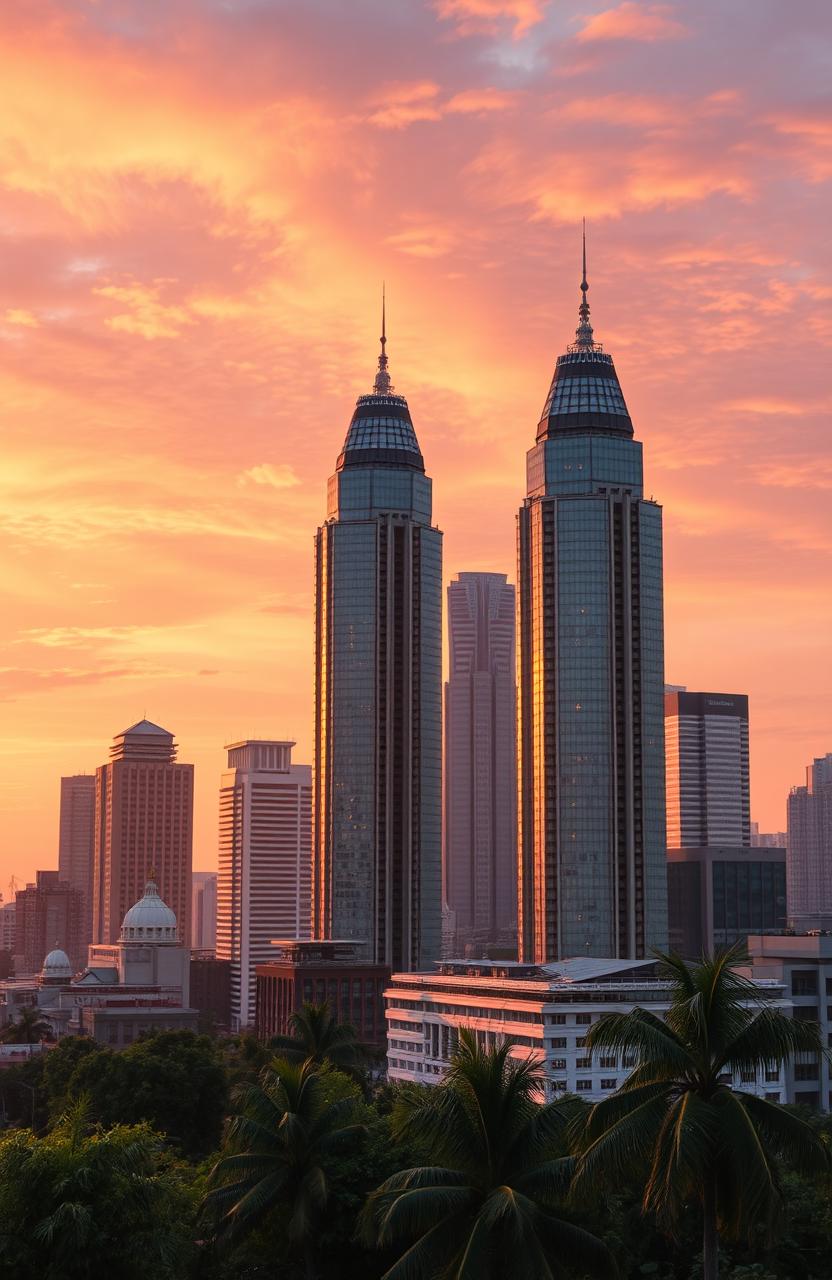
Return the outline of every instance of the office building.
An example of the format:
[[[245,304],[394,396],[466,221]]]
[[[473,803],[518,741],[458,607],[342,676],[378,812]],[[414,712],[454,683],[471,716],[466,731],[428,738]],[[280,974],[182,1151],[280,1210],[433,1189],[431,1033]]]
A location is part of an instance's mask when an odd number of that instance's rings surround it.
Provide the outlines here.
[[[83,900],[83,913],[80,939],[82,954],[79,959],[86,959],[86,949],[92,939],[92,915],[95,820],[95,796],[96,780],[93,775],[82,774],[62,777],[60,788],[59,840],[58,865],[60,879],[81,893]]]
[[[696,848],[720,846],[749,847],[751,843],[749,784],[749,744],[748,699],[746,695],[699,692],[677,690],[665,694],[667,848]]]
[[[256,967],[256,1035],[261,1040],[292,1033],[291,1016],[306,1003],[327,1004],[336,1021],[353,1025],[359,1041],[382,1051],[386,1049],[386,1028],[383,996],[390,977],[387,967],[361,959],[361,948],[350,942],[312,940],[308,941],[274,940],[272,960]]]
[[[366,960],[401,970],[424,967],[439,955],[441,923],[441,685],[442,535],[433,525],[431,488],[405,397],[394,393],[387,367],[385,328],[373,392],[359,396],[329,487],[326,520],[316,534],[315,750],[313,937],[362,943]]]
[[[511,1056],[523,1060],[531,1058],[540,1070],[542,1099],[548,1101],[571,1092],[592,1103],[612,1094],[625,1080],[637,1062],[634,1057],[610,1050],[589,1055],[584,1044],[588,1029],[605,1013],[627,1013],[638,1006],[662,1018],[671,1003],[671,984],[658,974],[655,960],[630,961],[583,957],[546,965],[487,961],[442,961],[436,973],[394,974],[385,993],[388,1045],[388,1072],[390,1080],[437,1084],[447,1072],[462,1027],[472,1028],[481,1046],[491,1048],[509,1038],[513,1043]],[[773,1101],[786,1101],[784,1073],[778,1068],[734,1075],[734,1084]],[[767,975],[755,982],[754,1001],[788,1009],[781,980]]]
[[[768,833],[759,831],[759,823],[751,821],[751,846],[758,848],[770,848],[785,849],[787,846],[787,832],[784,831]]]
[[[231,1023],[231,961],[217,958],[212,951],[192,951],[190,963],[190,1005],[198,1011],[201,1029],[214,1033],[229,1031]]]
[[[110,751],[110,761],[96,770],[95,834],[92,937],[95,944],[117,943],[126,910],[141,896],[146,882],[153,879],[176,914],[181,941],[187,946],[190,936],[193,805],[193,764],[177,763],[177,747],[172,733],[144,719],[116,736]]]
[[[191,922],[191,948],[205,952],[214,952],[216,947],[217,907],[217,872],[193,872],[192,877]]]
[[[255,966],[272,958],[271,938],[304,938],[309,936],[311,877],[311,825],[312,783],[310,766],[291,763],[292,741],[251,739],[228,744],[228,770],[222,774],[220,794],[219,867],[217,890],[217,959],[231,961],[231,1025],[233,1031],[255,1025]]]
[[[16,950],[16,900],[5,903],[0,903],[0,951],[6,952],[13,956]]]
[[[668,849],[668,931],[670,947],[687,959],[695,961],[719,948],[746,941],[749,935],[784,931],[787,923],[786,898],[786,848],[717,847]]]
[[[478,955],[482,946],[516,941],[516,687],[514,654],[515,590],[502,573],[459,573],[448,587],[449,679],[445,686],[445,725],[443,873],[445,901],[456,915],[455,954],[464,955],[469,947]]]
[[[778,936],[750,936],[748,942],[752,975],[756,978],[773,980],[783,985],[794,1018],[818,1024],[821,1045],[832,1049],[832,935],[816,933]],[[832,1058],[823,1054],[801,1053],[785,1067],[786,1096],[783,1101],[828,1111],[832,1110]]]
[[[787,866],[789,918],[799,930],[818,929],[832,929],[832,753],[814,760],[808,768],[806,785],[793,788],[788,798],[787,813]]]
[[[74,971],[82,966],[85,960],[82,936],[84,913],[82,893],[60,879],[60,873],[55,870],[36,871],[36,880],[17,892],[15,902],[15,949],[14,969],[17,976],[31,975],[40,971],[44,955],[56,948],[66,952]]]
[[[642,446],[637,442],[611,356],[595,341],[589,317],[585,257],[576,341],[559,357],[527,464],[527,496],[518,515],[518,749],[519,761],[518,866],[519,956],[529,964],[577,956],[642,958],[667,941],[664,780],[662,541],[662,508],[643,495]]]

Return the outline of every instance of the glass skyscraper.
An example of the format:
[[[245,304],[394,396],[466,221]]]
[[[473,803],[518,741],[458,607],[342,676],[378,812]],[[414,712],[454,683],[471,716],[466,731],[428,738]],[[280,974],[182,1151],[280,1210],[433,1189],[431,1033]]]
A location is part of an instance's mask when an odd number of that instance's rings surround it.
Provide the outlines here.
[[[441,911],[441,719],[442,533],[431,524],[432,493],[405,397],[392,393],[383,330],[378,371],[371,394],[359,396],[328,492],[327,518],[316,535],[316,675],[313,870],[313,937],[364,942],[367,958],[401,972],[430,966],[440,953]]]
[[[519,757],[518,870],[519,953],[522,960],[537,962],[577,956],[640,958],[667,941],[664,769],[662,523],[660,506],[643,498],[642,457],[611,357],[595,341],[590,322],[585,261],[576,341],[559,357],[527,465],[527,496],[518,516],[518,746]]]

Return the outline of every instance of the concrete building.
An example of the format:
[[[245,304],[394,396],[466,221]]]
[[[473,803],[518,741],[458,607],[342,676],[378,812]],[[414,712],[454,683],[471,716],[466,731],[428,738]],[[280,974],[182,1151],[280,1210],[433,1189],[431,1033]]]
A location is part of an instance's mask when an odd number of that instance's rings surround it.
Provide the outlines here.
[[[212,950],[203,952],[192,950],[190,964],[190,1004],[199,1014],[200,1026],[212,1031],[219,1032],[230,1030],[231,1022],[231,961],[217,958]]]
[[[450,672],[445,688],[445,724],[443,876],[445,902],[456,914],[456,935],[453,954],[486,954],[480,949],[491,944],[516,944],[516,686],[514,652],[515,592],[505,575],[493,573],[459,573],[447,589]]]
[[[383,1050],[386,1045],[386,1030],[383,995],[391,974],[387,967],[361,959],[362,948],[351,942],[276,940],[273,944],[274,957],[269,963],[257,965],[256,1032],[260,1040],[291,1033],[290,1018],[304,1003],[327,1004],[337,1021],[352,1024],[361,1042]]]
[[[671,948],[690,960],[699,960],[702,955],[747,939],[748,935],[783,931],[787,923],[786,898],[786,849],[727,847],[668,849],[668,940]]]
[[[272,937],[306,938],[310,934],[312,780],[310,766],[291,763],[292,741],[251,739],[228,744],[228,770],[222,774],[220,796],[219,859],[216,956],[231,963],[231,1025],[233,1030],[255,1025],[255,966],[272,958]]]
[[[585,1049],[586,1032],[603,1013],[626,1013],[638,1005],[662,1018],[671,1003],[671,984],[657,976],[656,962],[581,958],[542,965],[510,962],[442,961],[436,973],[394,974],[385,993],[388,1043],[388,1073],[391,1080],[435,1084],[445,1075],[462,1027],[471,1027],[484,1047],[493,1047],[509,1037],[514,1043],[512,1057],[531,1058],[540,1066],[545,1101],[572,1092],[589,1101],[598,1101],[618,1089],[637,1063],[617,1052],[591,1055]],[[785,1075],[777,1068],[733,1078],[742,1088],[775,1101],[785,1101]],[[757,998],[779,1008],[787,1007],[781,980],[767,976],[757,983]]]
[[[110,751],[110,761],[96,770],[96,817],[93,892],[92,941],[97,944],[116,943],[125,913],[141,894],[146,881],[154,878],[177,916],[181,942],[188,943],[190,930],[193,810],[193,764],[176,763],[177,749],[172,733],[144,719],[116,736]]]
[[[814,760],[808,768],[806,785],[793,788],[788,798],[787,814],[788,826],[788,853],[787,866],[789,917],[798,930],[832,929],[832,753]]]
[[[753,977],[776,981],[782,985],[791,1004],[793,1018],[818,1023],[822,1045],[832,1049],[832,935],[816,934],[768,936],[749,936],[748,943]],[[832,1057],[804,1053],[786,1067],[786,1101],[828,1111],[832,1109]]]
[[[217,883],[218,877],[216,872],[192,872],[191,930],[190,944],[193,949],[205,952],[214,952],[216,948],[217,918]]]
[[[60,873],[55,870],[36,871],[36,882],[17,892],[15,902],[15,950],[14,968],[17,976],[33,975],[40,971],[44,954],[56,948],[66,951],[74,971],[81,967],[85,958],[82,942],[84,921],[84,901],[82,893],[60,878]]]
[[[746,847],[751,846],[751,824],[750,820],[748,699],[746,695],[696,692],[677,690],[665,694],[667,848]]]
[[[759,830],[759,823],[751,821],[751,846],[758,848],[769,848],[786,849],[787,845],[787,831],[766,833]]]
[[[63,776],[60,781],[60,800],[58,866],[60,879],[82,894],[83,910],[79,941],[80,953],[74,960],[79,963],[86,959],[86,950],[92,938],[93,879],[95,836],[95,801],[96,779],[92,774]]]
[[[13,955],[16,950],[16,902],[13,900],[7,903],[0,903],[0,950]]]
[[[611,356],[597,343],[589,320],[585,256],[576,340],[559,358],[527,463],[527,495],[518,515],[518,600],[517,617],[519,801],[519,955],[524,962],[538,964],[572,955],[641,959],[667,940],[664,777],[662,508],[644,496],[641,444],[636,439]]]
[[[373,392],[359,396],[328,490],[327,518],[316,534],[315,753],[313,937],[324,939],[348,938],[365,944],[365,959],[397,969],[423,968],[439,955],[441,920],[442,533],[433,525],[431,488],[405,396],[394,394],[387,367],[385,326]]]
[[[91,945],[88,965],[74,978],[69,956],[60,947],[48,953],[35,980],[16,979],[0,985],[0,1028],[17,1019],[23,1005],[36,1006],[57,1039],[67,1034],[85,1034],[112,1048],[124,1048],[144,1033],[153,1030],[197,1028],[197,1011],[189,1007],[189,950],[180,943],[176,915],[160,898],[156,884],[148,881],[142,896],[126,913],[117,943]]]

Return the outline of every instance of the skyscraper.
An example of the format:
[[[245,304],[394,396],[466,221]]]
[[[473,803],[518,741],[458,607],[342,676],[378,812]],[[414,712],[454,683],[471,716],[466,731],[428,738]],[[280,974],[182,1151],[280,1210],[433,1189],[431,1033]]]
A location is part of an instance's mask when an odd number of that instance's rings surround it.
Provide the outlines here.
[[[797,929],[832,929],[832,752],[813,761],[807,768],[807,785],[793,788],[788,798],[787,892],[789,917]]]
[[[444,886],[446,902],[456,915],[456,946],[513,941],[516,931],[516,693],[514,647],[515,590],[502,573],[461,573],[447,586],[450,677],[445,688]]]
[[[40,971],[44,956],[55,947],[67,952],[73,972],[79,970],[86,962],[85,950],[81,944],[81,929],[83,921],[83,897],[81,892],[62,880],[57,870],[41,870],[36,872],[36,880],[17,892],[15,902],[16,913],[15,930],[15,970],[18,977]]]
[[[313,936],[365,943],[363,958],[401,971],[426,967],[439,955],[441,919],[441,534],[431,523],[433,497],[405,397],[394,393],[387,366],[385,326],[373,392],[359,396],[328,490],[327,518],[316,534],[316,640]]]
[[[61,777],[59,831],[59,878],[81,893],[83,902],[79,941],[82,952],[82,959],[86,959],[86,949],[92,939],[92,915],[96,779],[92,774]]]
[[[724,846],[749,847],[751,843],[749,784],[749,729],[747,696],[738,694],[704,693],[676,690],[665,693],[667,848],[694,848]]]
[[[217,888],[217,958],[231,961],[231,1029],[253,1026],[255,1018],[255,965],[274,959],[271,939],[308,938],[310,913],[312,785],[310,766],[291,764],[292,741],[246,740],[227,745],[228,769],[222,774],[220,794],[219,869]]]
[[[576,341],[559,357],[532,448],[527,455],[527,496],[518,516],[519,854],[518,904],[521,959],[535,962],[580,955],[639,958],[667,938],[664,788],[662,540],[661,508],[643,497],[642,458],[612,360],[595,340],[589,317],[585,255]]]
[[[191,918],[191,932],[190,945],[193,950],[214,951],[216,947],[217,903],[217,872],[192,872]]]
[[[109,762],[96,770],[95,848],[93,886],[93,943],[118,942],[124,913],[141,897],[147,881],[154,878],[165,901],[176,914],[180,939],[187,945],[190,935],[193,804],[193,765],[176,762],[177,748],[171,733],[144,719],[113,738]]]

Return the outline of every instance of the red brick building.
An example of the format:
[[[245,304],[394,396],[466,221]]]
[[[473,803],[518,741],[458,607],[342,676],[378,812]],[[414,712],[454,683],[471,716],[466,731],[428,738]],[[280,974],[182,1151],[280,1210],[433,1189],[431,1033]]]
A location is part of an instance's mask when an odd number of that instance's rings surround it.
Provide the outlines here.
[[[314,940],[309,941],[287,940],[274,943],[275,960],[256,966],[256,1035],[261,1040],[290,1033],[289,1018],[305,1003],[328,1004],[337,1021],[351,1024],[362,1042],[383,1049],[387,1048],[383,993],[390,977],[390,970],[386,966],[361,960],[357,955],[358,945],[352,942]]]

